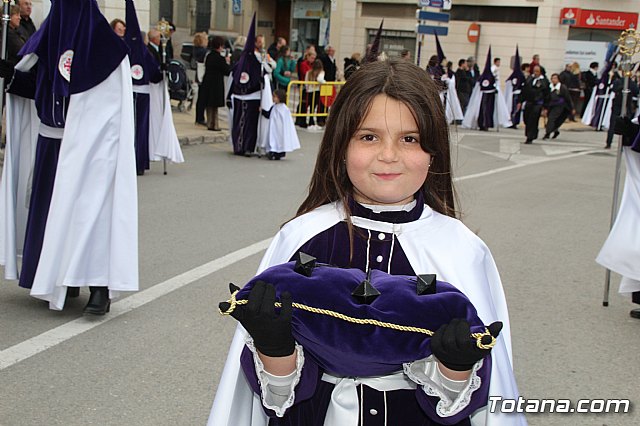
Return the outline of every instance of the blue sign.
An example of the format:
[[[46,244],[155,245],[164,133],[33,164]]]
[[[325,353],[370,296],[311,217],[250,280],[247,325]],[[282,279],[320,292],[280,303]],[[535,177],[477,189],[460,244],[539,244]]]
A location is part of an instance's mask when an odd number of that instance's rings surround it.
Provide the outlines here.
[[[424,20],[442,22],[449,22],[450,16],[448,13],[431,12],[427,11],[417,10],[416,16],[418,20]]]
[[[448,34],[448,27],[442,27],[418,24],[417,26],[416,24],[416,32],[419,34],[426,34],[431,35],[436,34],[439,36],[447,36]]]
[[[241,15],[242,13],[242,0],[232,0],[232,13],[235,15]]]

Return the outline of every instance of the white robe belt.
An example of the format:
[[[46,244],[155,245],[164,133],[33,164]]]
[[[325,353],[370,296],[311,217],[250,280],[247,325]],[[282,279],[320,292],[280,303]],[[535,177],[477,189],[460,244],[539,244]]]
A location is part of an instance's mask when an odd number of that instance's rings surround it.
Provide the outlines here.
[[[409,379],[402,371],[390,375],[384,376],[359,378],[357,377],[338,377],[325,373],[322,375],[322,380],[329,383],[333,383],[335,386],[332,392],[331,399],[324,423],[325,426],[337,425],[350,426],[357,426],[359,422],[359,415],[360,411],[357,390],[357,386],[361,385],[365,385],[379,391],[391,391],[405,389],[416,389],[416,384]]]
[[[45,137],[56,139],[63,139],[64,131],[64,127],[62,128],[57,128],[51,127],[42,123],[40,123],[39,128],[39,134]]]
[[[146,85],[133,85],[133,92],[136,93],[149,94],[150,92],[150,87],[147,83]]]

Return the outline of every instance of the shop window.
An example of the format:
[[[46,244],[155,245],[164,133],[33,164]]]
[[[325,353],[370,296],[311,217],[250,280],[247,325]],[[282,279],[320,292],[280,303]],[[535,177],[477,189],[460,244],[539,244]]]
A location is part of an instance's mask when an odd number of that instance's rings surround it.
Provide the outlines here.
[[[516,23],[526,23],[535,24],[537,20],[538,7],[518,7],[496,6],[487,6],[459,5],[453,4],[450,14],[450,19],[456,21],[493,22]]]

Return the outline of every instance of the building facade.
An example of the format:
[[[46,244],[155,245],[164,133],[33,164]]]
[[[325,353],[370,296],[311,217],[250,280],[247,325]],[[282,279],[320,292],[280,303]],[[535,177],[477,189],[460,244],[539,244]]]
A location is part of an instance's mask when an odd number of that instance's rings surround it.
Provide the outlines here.
[[[425,66],[429,56],[435,54],[435,44],[433,35],[415,36],[417,0],[135,0],[141,28],[147,30],[163,17],[173,22],[177,27],[173,44],[178,51],[182,42],[191,41],[195,31],[206,31],[232,39],[247,32],[254,11],[257,17],[257,33],[265,35],[268,45],[280,35],[287,39],[294,52],[302,52],[309,43],[320,46],[333,45],[336,49],[338,58],[348,57],[355,52],[363,53],[384,17],[383,49],[392,57],[404,49],[411,50],[415,61],[421,43],[420,65]],[[447,27],[448,34],[440,38],[445,54],[456,66],[459,58],[477,56],[481,68],[490,44],[494,57],[501,57],[505,78],[517,44],[523,61],[528,62],[534,53],[540,55],[541,62],[549,72],[561,71],[568,62],[578,61],[584,69],[590,60],[602,61],[607,42],[617,39],[621,31],[631,24],[637,25],[640,2],[636,0],[452,0],[449,23],[425,22],[433,25]],[[120,0],[97,0],[107,19],[124,18],[124,2]],[[48,1],[34,1],[34,19],[39,23],[48,12]],[[472,23],[480,27],[476,41],[470,41],[469,30]],[[435,12],[439,9],[425,8]]]

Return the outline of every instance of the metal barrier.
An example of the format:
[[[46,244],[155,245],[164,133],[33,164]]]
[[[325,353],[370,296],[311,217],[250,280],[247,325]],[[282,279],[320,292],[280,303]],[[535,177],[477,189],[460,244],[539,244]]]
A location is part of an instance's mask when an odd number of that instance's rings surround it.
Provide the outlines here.
[[[315,81],[306,81],[294,80],[289,83],[287,87],[286,104],[289,108],[293,117],[327,117],[334,100],[336,96],[345,82],[343,81],[334,81],[322,83]]]

